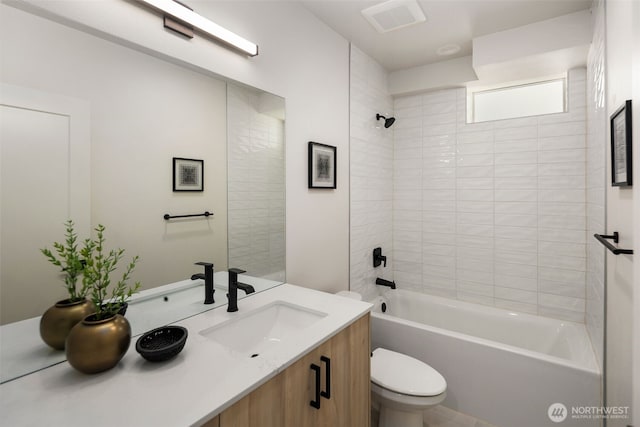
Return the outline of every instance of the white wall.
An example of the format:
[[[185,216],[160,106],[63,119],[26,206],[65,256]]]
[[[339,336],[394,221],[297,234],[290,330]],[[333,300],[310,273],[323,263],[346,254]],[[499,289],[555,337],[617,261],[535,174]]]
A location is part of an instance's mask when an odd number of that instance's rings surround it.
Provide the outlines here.
[[[632,406],[632,392],[639,393],[638,389],[633,387],[633,361],[639,357],[633,351],[633,343],[640,331],[634,329],[634,312],[638,311],[634,298],[637,298],[639,277],[634,275],[634,264],[638,264],[639,241],[635,238],[640,222],[640,212],[635,210],[634,201],[637,196],[639,162],[637,158],[637,144],[635,145],[634,188],[611,187],[610,149],[607,150],[607,232],[620,232],[619,247],[632,248],[637,252],[633,255],[615,255],[607,252],[606,365],[606,405],[611,406]],[[637,86],[638,74],[634,74],[632,60],[634,52],[633,36],[634,32],[634,14],[638,14],[636,2],[622,0],[610,0],[605,2],[606,20],[606,74],[607,118],[628,99],[632,99],[634,81]],[[625,426],[631,423],[629,419],[609,420],[608,426]],[[640,140],[638,128],[634,128],[634,141]],[[633,102],[632,109],[640,109],[637,97]],[[636,15],[635,24],[639,21]]]
[[[632,38],[631,42],[633,62],[632,68],[633,104],[633,127],[634,131],[633,138],[636,142],[640,140],[640,17],[640,2],[633,2],[632,11]],[[632,414],[632,424],[640,425],[640,291],[636,290],[634,294],[633,346],[632,387],[633,391]],[[640,215],[640,187],[637,183],[640,166],[640,149],[636,148],[634,152],[634,166],[636,181],[634,189],[634,210],[635,214],[634,231],[634,242],[640,242],[640,225],[638,219]],[[637,287],[640,277],[640,262],[637,255],[634,262],[634,275]],[[636,254],[640,253],[640,249],[636,246]]]
[[[261,55],[248,59],[200,36],[188,42],[163,29],[160,17],[137,3],[117,0],[93,2],[28,0],[20,3],[38,7],[83,27],[153,52],[281,96],[286,99],[287,220],[287,281],[301,285],[331,291],[348,288],[349,262],[349,105],[349,43],[295,2],[215,2],[193,1],[189,4],[203,15],[259,44]],[[311,140],[337,146],[338,159],[337,174],[337,191],[312,191],[307,188],[307,143]]]
[[[435,63],[401,70],[397,70],[389,73],[389,91],[392,96],[404,96],[422,92],[454,87],[458,87],[467,82],[476,81],[477,76],[473,68],[472,59],[472,55],[459,58],[445,60]]]
[[[362,294],[365,299],[377,295],[375,281],[377,277],[393,280],[393,230],[392,216],[393,194],[393,143],[394,127],[384,128],[382,120],[376,122],[376,114],[391,116],[393,112],[393,100],[387,92],[387,72],[374,60],[352,45],[351,52],[350,124],[351,128],[351,178],[350,289]],[[373,267],[372,252],[375,247],[381,247],[383,255],[387,256],[387,266]]]
[[[108,246],[126,248],[126,258],[138,254],[141,258],[133,278],[142,282],[144,289],[187,278],[196,270],[195,261],[214,261],[217,268],[226,268],[227,236],[226,165],[226,86],[224,82],[2,4],[0,8],[0,37],[3,41],[0,73],[3,82],[80,99],[89,103],[91,118],[91,224],[105,224]],[[205,192],[200,193],[173,193],[172,188],[172,156],[204,159]],[[216,216],[208,220],[166,222],[162,215],[197,213],[212,210]],[[35,247],[34,259],[48,271],[54,272]],[[41,179],[57,179],[51,175]],[[63,239],[61,223],[59,239]]]
[[[527,56],[532,56],[579,45],[589,44],[591,38],[590,13],[587,9],[542,21],[495,33],[473,38],[474,57],[473,61],[474,67],[500,63]]]
[[[583,10],[523,26],[473,38],[473,67],[479,78],[486,84],[520,80],[561,73],[568,69],[585,66],[585,60],[591,40],[591,18],[589,10]]]
[[[535,314],[583,322],[585,310],[585,246],[586,240],[585,177],[585,87],[586,69],[570,70],[568,83],[569,103],[567,113],[472,124],[466,124],[466,95],[464,89],[452,89],[395,99],[396,117],[394,155],[397,180],[403,179],[407,184],[394,187],[394,232],[401,230],[406,239],[394,238],[394,276],[399,287]]]

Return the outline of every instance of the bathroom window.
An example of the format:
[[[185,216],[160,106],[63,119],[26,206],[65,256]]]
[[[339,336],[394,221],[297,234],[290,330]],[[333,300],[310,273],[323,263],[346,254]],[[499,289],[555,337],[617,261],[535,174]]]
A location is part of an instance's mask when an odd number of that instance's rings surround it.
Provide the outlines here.
[[[487,90],[468,90],[468,109],[469,115],[468,122],[473,123],[557,113],[566,112],[566,77],[505,87],[494,88]]]

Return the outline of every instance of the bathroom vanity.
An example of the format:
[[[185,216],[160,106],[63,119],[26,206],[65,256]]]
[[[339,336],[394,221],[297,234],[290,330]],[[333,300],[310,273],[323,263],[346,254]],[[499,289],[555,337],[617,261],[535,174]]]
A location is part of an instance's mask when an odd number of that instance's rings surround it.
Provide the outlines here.
[[[100,426],[126,425],[183,426],[302,426],[327,425],[348,427],[369,425],[370,398],[369,385],[369,355],[370,349],[369,304],[288,284],[284,284],[239,301],[239,312],[230,313],[222,306],[175,323],[188,329],[189,335],[184,350],[173,359],[162,363],[144,361],[135,351],[135,337],[123,360],[112,370],[96,375],[85,375],[76,371],[65,362],[0,385],[0,410],[7,425],[50,425],[83,426],[89,423]]]
[[[311,350],[296,362],[268,382],[246,396],[205,425],[209,427],[249,426],[254,427],[345,426],[370,426],[370,398],[369,314],[365,314],[333,337]],[[320,381],[320,395],[316,396],[316,381]],[[315,374],[314,365],[322,370],[318,379]],[[312,401],[319,403],[318,407],[312,405]]]

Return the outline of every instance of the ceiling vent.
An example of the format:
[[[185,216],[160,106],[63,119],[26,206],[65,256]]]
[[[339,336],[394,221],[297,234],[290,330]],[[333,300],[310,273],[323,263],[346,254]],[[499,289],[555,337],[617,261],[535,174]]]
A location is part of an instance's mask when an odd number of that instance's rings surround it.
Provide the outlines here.
[[[425,15],[416,0],[390,0],[363,10],[362,11],[363,16],[375,27],[378,32],[383,33],[395,30],[426,21]]]

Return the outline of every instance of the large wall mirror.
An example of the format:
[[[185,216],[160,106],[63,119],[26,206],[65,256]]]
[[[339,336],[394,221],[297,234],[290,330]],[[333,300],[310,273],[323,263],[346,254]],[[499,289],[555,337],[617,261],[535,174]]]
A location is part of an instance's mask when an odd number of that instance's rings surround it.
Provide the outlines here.
[[[64,238],[64,221],[71,217],[76,223],[79,237],[84,239],[97,224],[105,225],[108,246],[125,248],[125,257],[141,256],[134,275],[144,290],[188,279],[203,268],[193,264],[199,261],[214,262],[216,272],[236,267],[247,271],[247,275],[280,283],[285,280],[285,229],[284,98],[183,67],[2,4],[0,38],[4,40],[0,73],[4,85],[0,104],[0,173],[1,177],[0,234],[0,323],[4,325],[41,315],[52,303],[65,297],[65,290],[56,270],[38,250]],[[173,157],[204,160],[203,192],[173,192]],[[21,107],[5,102],[10,88],[28,99],[31,95],[51,100],[52,108]],[[71,140],[79,120],[87,120],[87,138],[79,142]],[[165,221],[164,214],[185,215],[211,211],[215,215]],[[67,101],[76,106],[73,114],[55,110]]]

